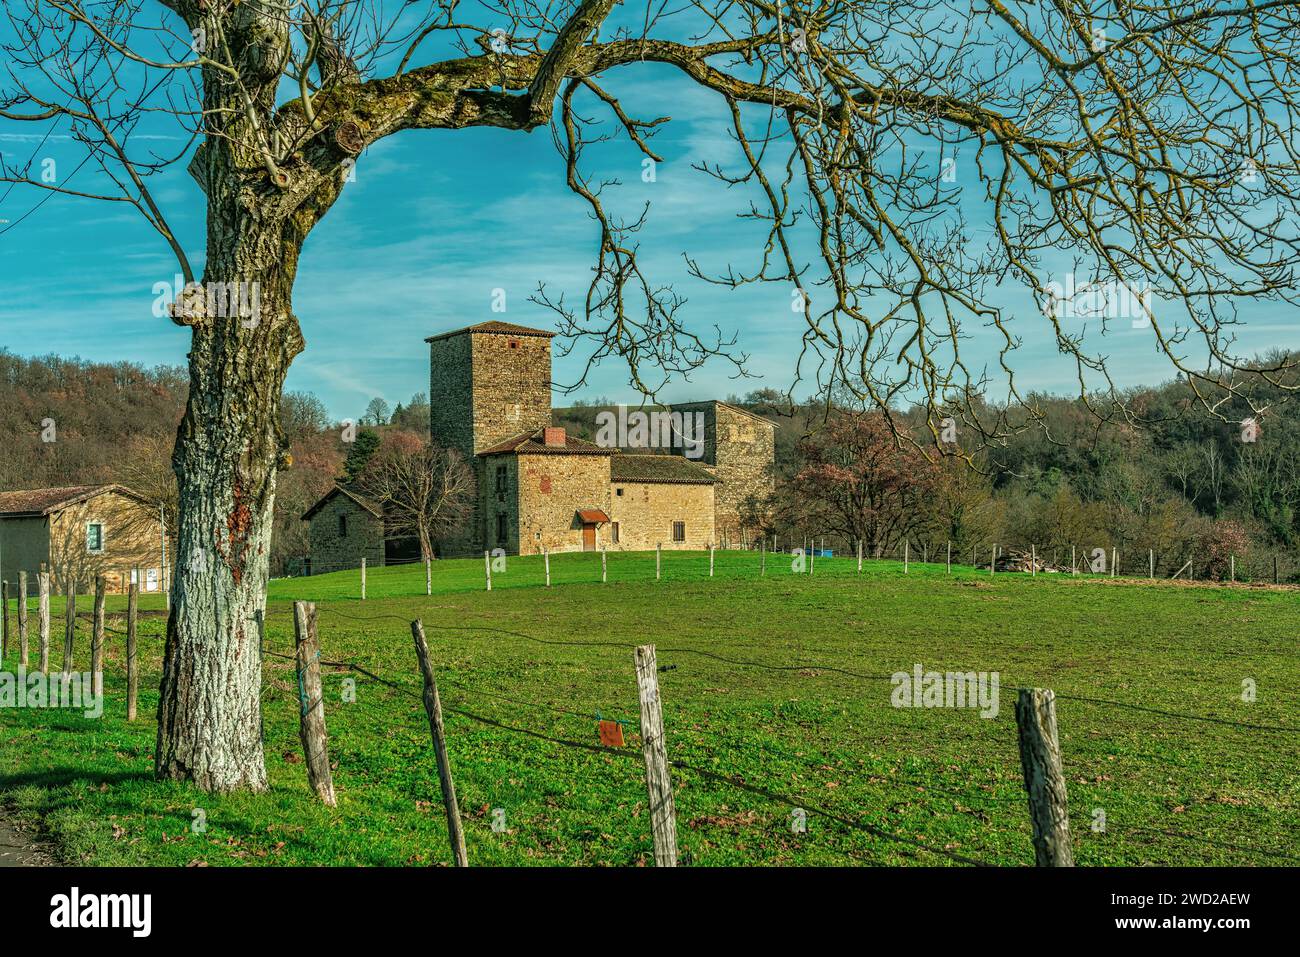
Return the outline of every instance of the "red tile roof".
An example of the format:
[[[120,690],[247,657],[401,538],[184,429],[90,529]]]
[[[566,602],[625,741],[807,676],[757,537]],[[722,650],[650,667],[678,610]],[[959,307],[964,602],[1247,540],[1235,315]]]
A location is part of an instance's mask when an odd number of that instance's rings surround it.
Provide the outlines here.
[[[554,337],[556,333],[506,322],[492,320],[426,338],[426,343],[468,333],[485,334],[498,334],[522,336],[544,337],[549,338]]]
[[[580,522],[585,523],[609,523],[610,519],[604,511],[597,509],[578,509],[577,515]]]
[[[112,491],[143,501],[137,494],[122,486],[113,484],[105,484],[0,492],[0,517],[31,517],[44,516],[98,495]]]
[[[615,450],[604,448],[593,443],[566,434],[564,446],[547,446],[544,441],[544,430],[540,429],[522,433],[479,452],[481,456],[510,453],[523,454],[560,454],[614,455]]]

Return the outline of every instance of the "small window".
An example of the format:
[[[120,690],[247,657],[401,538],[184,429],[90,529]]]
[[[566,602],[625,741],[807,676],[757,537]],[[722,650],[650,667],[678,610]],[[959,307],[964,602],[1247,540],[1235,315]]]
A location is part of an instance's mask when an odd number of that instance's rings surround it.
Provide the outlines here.
[[[509,349],[518,349],[520,344],[518,340],[513,339],[509,341]]]
[[[341,538],[348,538],[348,531],[347,516],[342,514],[338,516],[338,536]]]
[[[685,542],[686,538],[685,526],[685,522],[673,522],[672,527],[672,540],[675,542]]]
[[[619,523],[614,521],[611,525],[611,540],[613,544],[619,544]]]
[[[508,538],[508,519],[506,513],[500,513],[497,517],[497,542],[501,545],[506,545]]]
[[[498,466],[495,473],[496,485],[496,492],[500,495],[504,495],[507,490],[507,470],[506,466]]]
[[[625,493],[624,492],[623,488],[617,488],[616,490],[616,494],[617,496],[621,496]]]
[[[103,525],[100,523],[88,523],[87,528],[87,551],[91,553],[102,553],[104,549],[104,542]]]

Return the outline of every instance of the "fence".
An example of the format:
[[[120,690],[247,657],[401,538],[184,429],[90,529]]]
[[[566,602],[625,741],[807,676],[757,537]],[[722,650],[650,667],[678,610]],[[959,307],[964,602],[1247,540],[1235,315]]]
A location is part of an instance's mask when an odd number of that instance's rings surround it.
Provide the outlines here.
[[[791,795],[779,781],[732,774],[673,756],[673,739],[665,731],[665,715],[674,715],[674,696],[660,687],[660,677],[674,673],[677,664],[660,664],[660,656],[697,657],[734,669],[756,669],[869,683],[894,681],[897,675],[873,674],[809,659],[774,663],[721,654],[702,648],[543,638],[516,630],[474,625],[430,625],[392,615],[358,616],[327,608],[320,610],[340,624],[392,622],[395,640],[408,627],[414,640],[420,685],[403,676],[383,675],[356,662],[302,651],[317,647],[315,605],[297,601],[294,614],[299,636],[293,654],[266,649],[265,656],[291,663],[296,677],[308,767],[330,768],[323,726],[323,698],[310,689],[320,688],[320,668],[351,672],[423,703],[428,718],[454,863],[468,864],[454,781],[455,734],[444,727],[443,712],[500,732],[640,764],[649,812],[647,825],[656,865],[671,866],[679,862],[673,775],[681,771],[708,785],[788,807],[794,820],[816,818],[842,830],[869,836],[920,862],[987,866],[990,861],[871,823],[853,809]],[[564,707],[546,701],[544,693],[524,698],[452,681],[453,706],[442,705],[436,671],[425,637],[425,628],[441,633],[472,632],[506,635],[542,645],[618,650],[627,654],[626,687],[637,692],[639,742],[624,741],[623,730],[633,722],[614,719],[568,701]],[[973,791],[936,789],[971,804],[984,803],[985,812],[1028,821],[1035,863],[1041,866],[1072,866],[1076,839],[1072,834],[1066,782],[1072,755],[1061,750],[1056,702],[1111,712],[1120,711],[1276,738],[1300,733],[1300,728],[1175,711],[1108,699],[1029,687],[1015,689],[1018,761],[1025,792],[1016,811],[1009,800],[997,801]],[[1161,835],[1196,846],[1217,848],[1259,862],[1300,862],[1293,849],[1207,839],[1205,835],[1137,824],[1129,826],[1111,822],[1108,829],[1135,834]],[[503,719],[481,713],[483,704],[502,701],[512,708],[558,715],[575,726],[585,723],[590,739],[558,735],[515,718]],[[818,760],[750,740],[720,743],[730,750],[761,750],[816,773]],[[890,787],[936,790],[935,782],[900,776]],[[687,722],[669,722],[674,735],[692,735]],[[320,734],[306,731],[319,709]],[[1016,753],[1007,751],[1006,766],[1015,767]],[[1150,754],[1144,759],[1163,765],[1164,757]]]
[[[895,681],[896,675],[875,674],[809,658],[790,660],[759,660],[695,647],[544,638],[515,630],[475,625],[427,624],[391,615],[356,616],[327,607],[319,610],[335,622],[392,623],[395,641],[409,629],[416,654],[410,674],[384,675],[356,661],[331,658],[321,646],[317,607],[296,601],[293,612],[296,640],[291,653],[274,650],[262,635],[263,658],[290,662],[296,681],[302,743],[309,785],[322,802],[334,802],[321,668],[331,668],[360,675],[422,704],[429,724],[454,861],[468,864],[454,781],[456,738],[443,724],[443,712],[504,734],[544,741],[640,766],[650,813],[647,824],[657,863],[668,866],[678,861],[673,775],[683,773],[706,785],[786,807],[794,817],[821,819],[836,829],[870,837],[902,855],[921,861],[984,866],[990,862],[972,853],[939,846],[865,820],[862,810],[790,794],[781,781],[734,774],[674,756],[674,736],[688,740],[694,733],[688,723],[672,720],[677,707],[670,681],[677,664],[660,664],[661,656],[701,659],[729,669],[755,669],[858,684]],[[1016,689],[1017,746],[1006,750],[1006,767],[1015,768],[1017,752],[1026,795],[1014,804],[974,790],[944,789],[931,780],[901,775],[887,783],[890,788],[939,790],[1004,821],[1029,821],[1035,862],[1042,866],[1069,866],[1078,843],[1067,796],[1072,754],[1059,743],[1057,702],[1079,709],[1131,714],[1248,736],[1238,747],[1244,754],[1259,741],[1262,760],[1274,755],[1273,741],[1291,749],[1298,728],[1159,708],[1137,703],[1029,687]],[[545,701],[545,693],[523,697],[452,681],[452,706],[443,707],[435,664],[424,637],[425,627],[444,635],[470,631],[508,635],[538,645],[612,649],[627,654],[626,671],[615,681],[637,695],[639,754],[627,746],[622,733],[632,724],[568,701],[564,707]],[[84,621],[91,626],[91,673],[101,676],[105,635],[126,637],[127,718],[135,719],[136,673],[136,593],[131,591],[125,631],[107,626],[101,580],[91,611],[78,612],[70,601],[65,624],[69,635]],[[1111,820],[1109,829],[1138,835],[1161,836],[1185,843],[1190,849],[1212,847],[1257,862],[1300,862],[1293,849],[1240,841],[1227,842],[1146,822],[1127,825]],[[548,712],[596,734],[587,740],[480,712],[496,701],[529,712]],[[753,740],[714,739],[713,745],[738,752],[758,749],[783,762],[802,765],[813,776],[819,769],[817,758]],[[1163,770],[1169,755],[1128,753],[1126,759],[1146,761]],[[48,635],[43,642],[43,670],[49,670]],[[73,667],[65,646],[64,674]]]
[[[1288,584],[1300,575],[1291,571],[1292,566],[1270,555],[1268,562],[1229,554],[1206,560],[1197,555],[1184,560],[1183,553],[1161,554],[1152,549],[1127,551],[1114,547],[1012,545],[997,543],[962,546],[950,541],[934,543],[904,540],[892,549],[875,548],[859,541],[847,549],[836,548],[839,541],[831,536],[762,539],[755,548],[724,550],[712,545],[705,550],[655,548],[654,553],[600,550],[564,552],[568,556],[586,555],[591,557],[589,581],[612,581],[647,578],[651,569],[656,580],[668,577],[670,572],[707,558],[707,578],[737,573],[765,576],[786,570],[774,556],[784,555],[792,570],[816,576],[820,562],[823,575],[828,568],[838,573],[861,572],[872,567],[901,565],[904,574],[919,566],[933,570],[986,572],[991,575],[1019,572],[1030,576],[1105,577],[1144,580],[1206,581],[1233,584]],[[522,562],[536,571],[534,584],[552,586],[550,551],[531,556],[512,556],[484,552],[480,586],[492,591],[494,573],[500,576],[509,564]],[[357,596],[366,599],[368,576],[378,569],[363,558],[356,563],[339,563],[340,569],[357,571]],[[424,565],[423,595],[433,594],[434,568],[442,563],[419,559],[388,563],[392,566]],[[729,557],[723,567],[715,566],[715,552]],[[736,560],[738,555],[747,556],[745,564]],[[625,575],[634,566],[642,572]],[[610,558],[617,558],[612,575]],[[517,585],[521,576],[510,575]],[[696,571],[703,577],[703,564]]]

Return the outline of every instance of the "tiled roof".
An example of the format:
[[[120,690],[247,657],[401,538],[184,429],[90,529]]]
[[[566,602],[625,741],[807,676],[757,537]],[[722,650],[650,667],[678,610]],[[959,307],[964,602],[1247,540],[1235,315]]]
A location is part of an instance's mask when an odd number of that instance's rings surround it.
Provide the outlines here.
[[[583,523],[610,523],[610,518],[603,510],[597,509],[578,509],[577,514],[579,521]]]
[[[554,337],[556,333],[506,322],[493,320],[451,331],[426,338],[425,342],[430,342],[467,333],[505,334],[509,335],[543,337],[549,338]]]
[[[362,508],[377,518],[383,518],[382,508],[371,500],[350,489],[340,485],[336,486],[328,492],[307,511],[301,516],[301,520],[309,520],[323,508],[335,495],[342,494]]]
[[[547,446],[543,440],[543,429],[522,433],[479,452],[481,456],[507,453],[526,454],[570,454],[613,455],[615,450],[602,447],[588,441],[576,438],[566,433],[564,446]]]
[[[704,468],[683,457],[674,455],[620,454],[611,458],[611,482],[678,484],[712,484],[719,480]]]
[[[115,491],[136,498],[140,497],[120,485],[105,484],[0,492],[0,516],[16,517],[23,516],[43,516],[106,492]]]

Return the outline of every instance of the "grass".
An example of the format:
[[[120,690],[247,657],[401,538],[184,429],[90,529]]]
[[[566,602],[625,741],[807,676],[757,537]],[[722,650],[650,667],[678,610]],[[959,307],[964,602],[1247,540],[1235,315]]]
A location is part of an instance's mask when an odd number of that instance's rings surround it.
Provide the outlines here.
[[[140,721],[125,722],[122,638],[109,635],[105,715],[96,721],[71,711],[0,710],[0,802],[40,821],[64,861],[89,864],[422,865],[449,861],[443,813],[408,622],[423,619],[435,661],[472,865],[646,864],[653,858],[639,745],[632,648],[656,643],[668,742],[683,863],[696,865],[1033,864],[1030,830],[1019,766],[1013,705],[1016,685],[1054,688],[1077,860],[1082,865],[1295,864],[1297,828],[1296,733],[1253,726],[1297,727],[1297,592],[1289,590],[1158,585],[1117,580],[1002,574],[872,561],[860,576],[852,559],[817,559],[814,575],[792,575],[788,557],[768,556],[763,578],[755,554],[719,551],[712,581],[706,554],[671,552],[655,582],[653,554],[610,554],[608,584],[600,584],[599,559],[587,553],[551,556],[553,588],[542,587],[541,558],[512,558],[486,594],[481,560],[438,562],[429,598],[421,565],[369,570],[368,601],[359,601],[356,571],[272,583],[266,625],[268,651],[292,650],[292,599],[317,601],[324,659],[351,661],[401,686],[395,690],[348,669],[325,668],[325,698],[338,808],[321,807],[308,792],[298,739],[297,687],[289,662],[267,656],[263,697],[269,793],[216,796],[152,779],[153,722],[164,620],[143,617]],[[997,671],[1002,685],[1000,712],[990,720],[971,710],[891,708],[889,675],[919,663],[936,670]],[[596,746],[596,713],[628,722],[626,748]],[[806,834],[791,829],[793,807],[807,810]],[[53,661],[60,664],[62,625],[56,610]],[[75,661],[89,660],[83,621]],[[1246,678],[1258,688],[1254,703],[1241,700]],[[1156,711],[1218,718],[1224,723],[1197,721]],[[497,808],[504,812],[505,832],[491,828]]]

